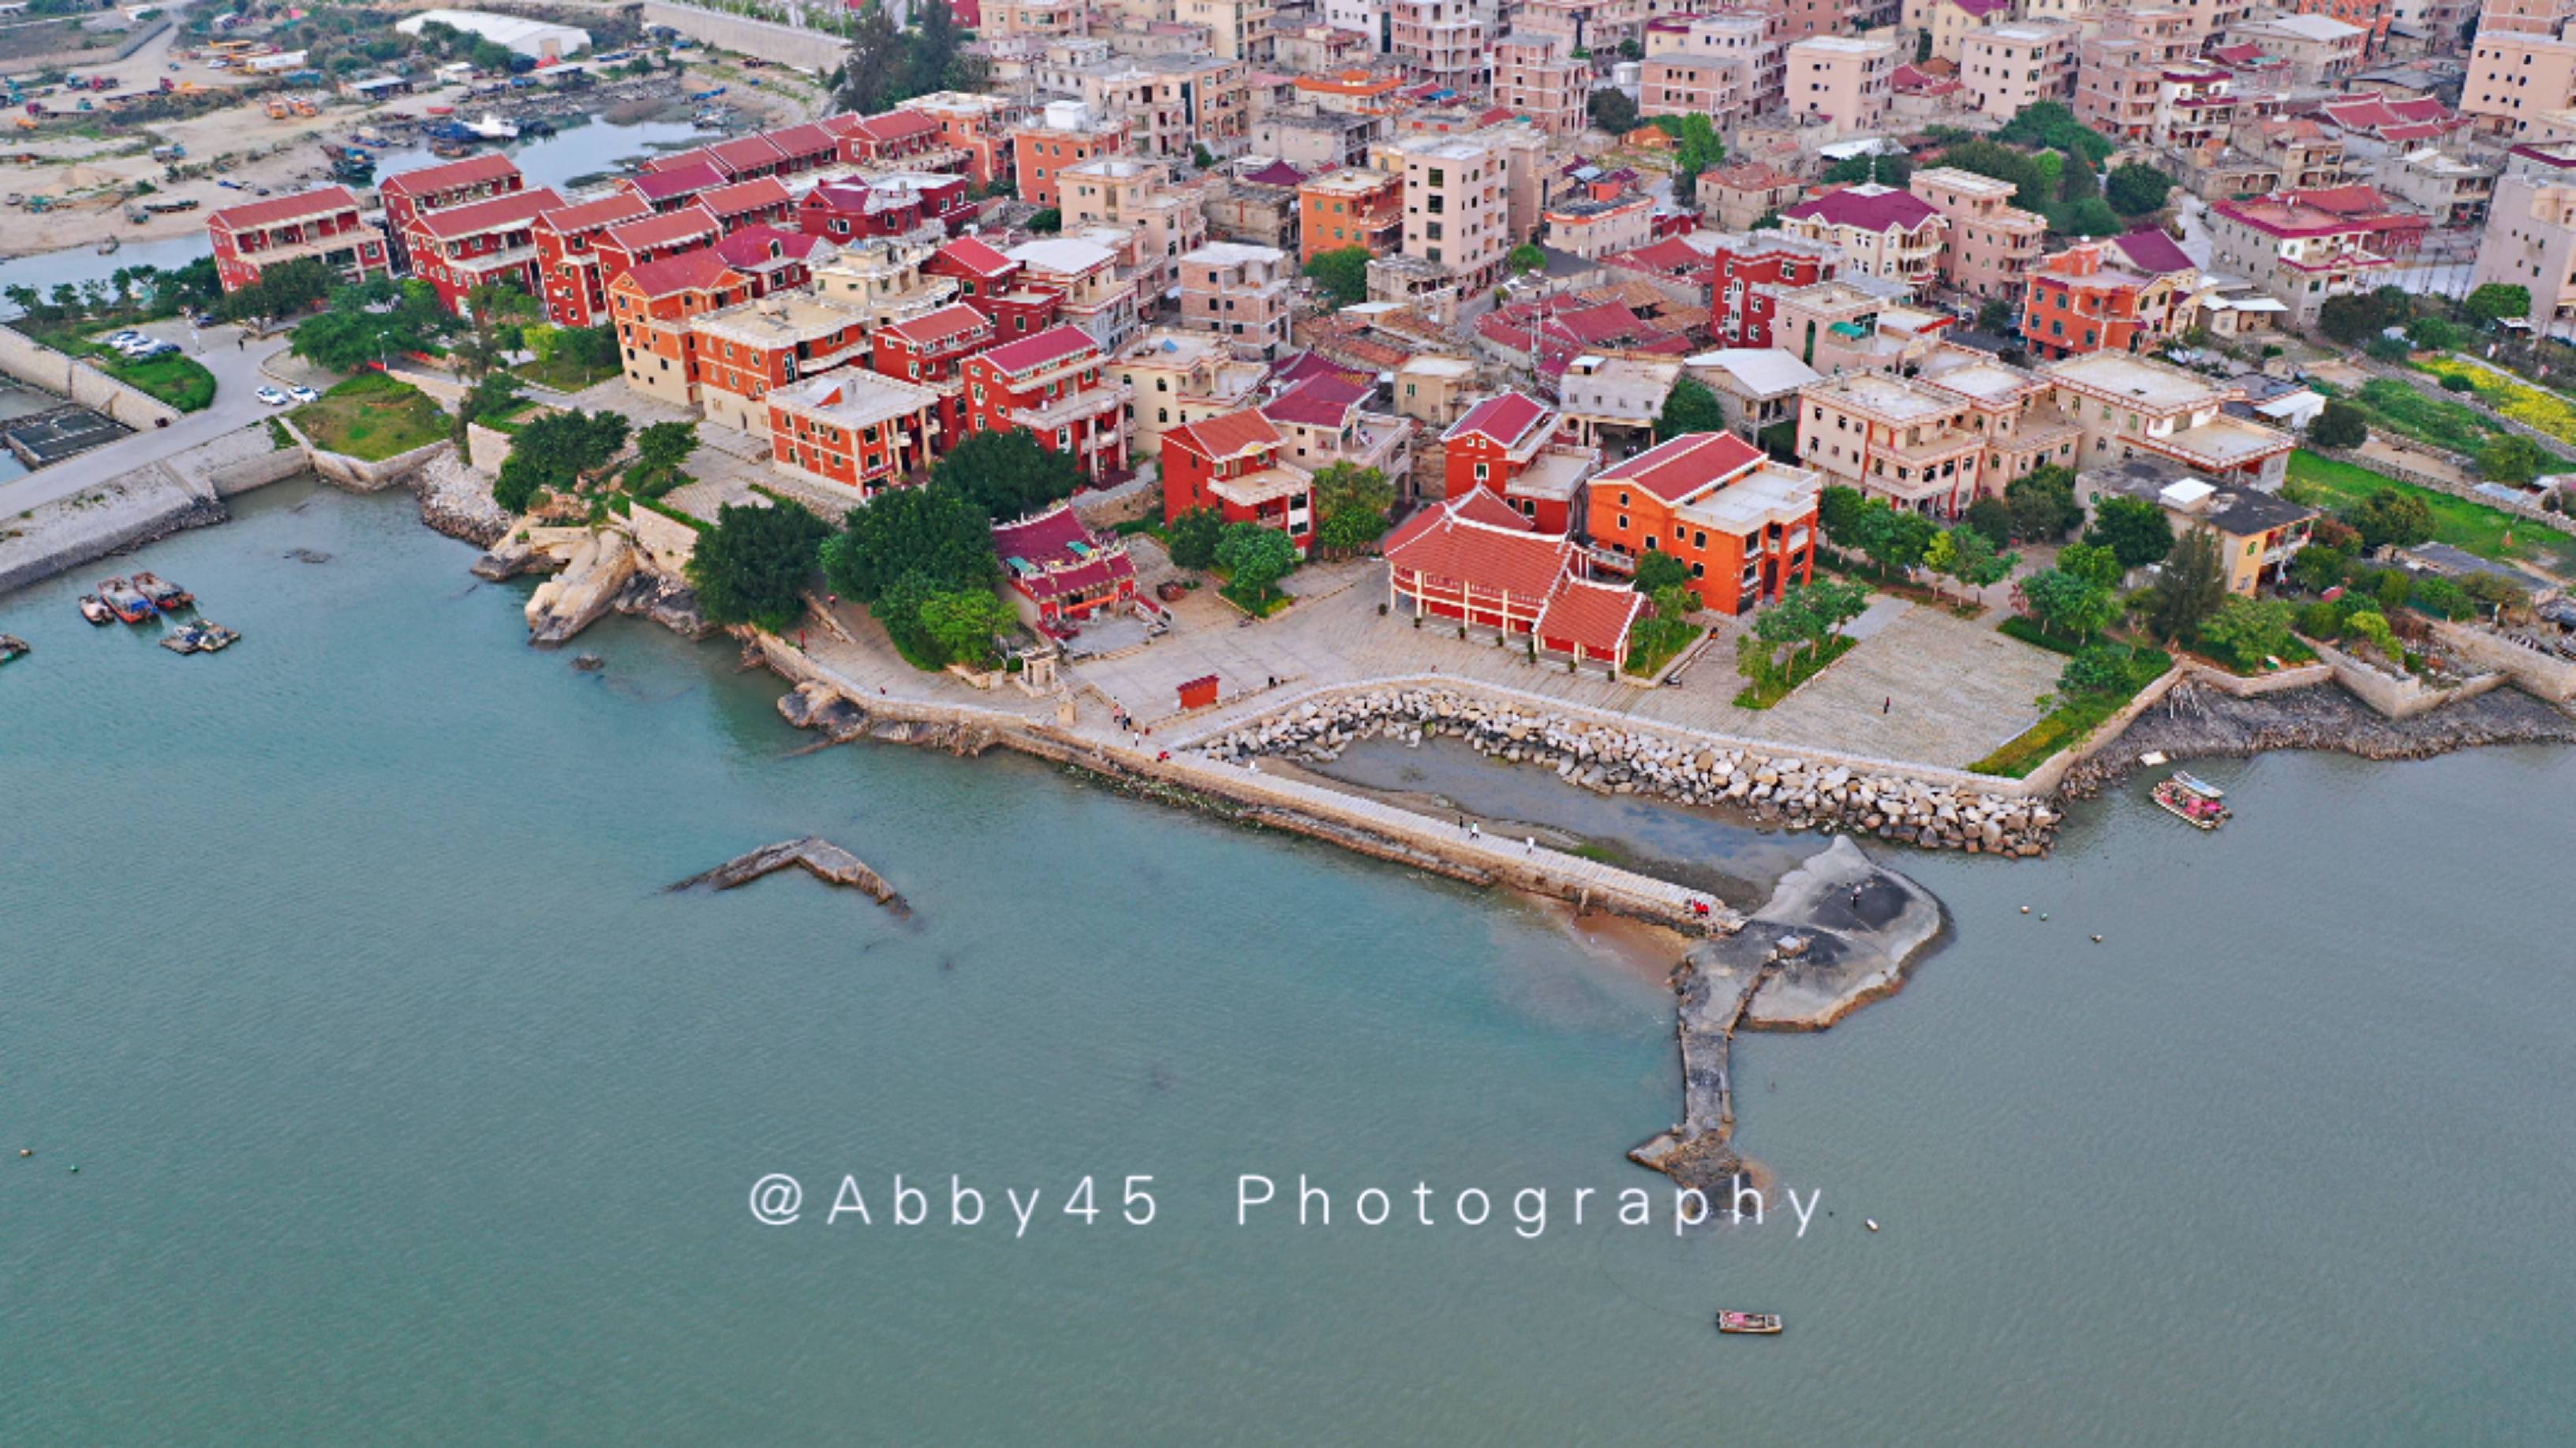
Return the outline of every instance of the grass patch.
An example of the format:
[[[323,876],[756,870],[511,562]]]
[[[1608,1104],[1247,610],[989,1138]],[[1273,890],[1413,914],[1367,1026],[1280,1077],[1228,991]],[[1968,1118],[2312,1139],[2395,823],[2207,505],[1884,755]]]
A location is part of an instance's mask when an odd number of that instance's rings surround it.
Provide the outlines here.
[[[2413,362],[2417,369],[2439,377],[2464,377],[2474,384],[2476,394],[2498,413],[2567,442],[2576,443],[2576,406],[2563,396],[2522,382],[2508,380],[2497,373],[2450,355]]]
[[[110,375],[184,412],[198,412],[210,406],[216,393],[216,380],[210,371],[195,360],[177,354],[166,354],[136,363],[119,357],[102,358],[102,368]]]
[[[2348,399],[2367,413],[2370,423],[2379,429],[2447,450],[2475,453],[2485,434],[2500,430],[2495,423],[2464,403],[2437,399],[2407,383],[2387,378],[2373,378]]]
[[[513,369],[513,374],[526,381],[562,392],[574,392],[621,375],[619,367],[613,364],[603,368],[584,368],[566,357],[559,355],[545,362],[529,362]]]
[[[1632,630],[1632,648],[1625,672],[1638,677],[1652,677],[1669,662],[1706,634],[1706,627],[1684,624],[1680,627]]]
[[[2172,668],[2172,658],[2161,650],[2132,646],[2127,688],[2116,693],[2072,695],[2032,726],[1984,758],[1967,766],[1971,772],[2018,779],[2025,777],[2059,751],[2078,742],[2133,699],[2138,692]]]
[[[2383,487],[2422,499],[2434,517],[2434,539],[2494,561],[2528,561],[2558,572],[2576,571],[2576,537],[2557,532],[2541,522],[2438,491],[2403,482],[2363,466],[2328,458],[2302,449],[2291,454],[2287,479],[2301,488],[2304,500],[2339,511],[2355,506]]]
[[[279,419],[271,417],[264,420],[272,445],[272,451],[280,451],[287,450],[296,446],[293,438]]]
[[[360,373],[330,390],[320,401],[303,406],[289,415],[316,447],[368,461],[381,461],[449,437],[448,416],[422,391],[379,372]]]
[[[2069,640],[2050,634],[2031,618],[2017,614],[2006,618],[1998,626],[1997,631],[2015,639],[2054,653],[2071,656],[2079,652],[2084,645],[2080,642]]]
[[[1737,707],[1760,710],[1771,707],[1857,645],[1858,640],[1846,635],[1836,635],[1820,649],[1802,652],[1779,676],[1764,683],[1749,685],[1733,699]]]

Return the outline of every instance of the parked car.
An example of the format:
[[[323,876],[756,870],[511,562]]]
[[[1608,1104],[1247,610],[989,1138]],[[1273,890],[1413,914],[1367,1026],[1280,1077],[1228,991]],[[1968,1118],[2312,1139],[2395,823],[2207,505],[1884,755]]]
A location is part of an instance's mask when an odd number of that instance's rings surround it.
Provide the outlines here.
[[[320,401],[321,395],[317,390],[301,385],[292,385],[286,389],[294,401],[300,404],[314,403]]]
[[[273,407],[286,406],[292,400],[287,393],[275,387],[263,386],[257,390],[255,395],[262,404]]]
[[[143,339],[143,334],[129,329],[111,333],[100,340],[109,347],[121,347]]]

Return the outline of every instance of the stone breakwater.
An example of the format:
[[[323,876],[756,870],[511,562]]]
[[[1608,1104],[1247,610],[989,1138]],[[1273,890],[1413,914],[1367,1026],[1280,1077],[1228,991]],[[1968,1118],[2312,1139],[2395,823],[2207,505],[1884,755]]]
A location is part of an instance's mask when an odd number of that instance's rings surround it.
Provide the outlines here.
[[[1446,734],[1501,760],[1552,768],[1565,782],[1607,794],[1638,794],[1687,804],[1738,807],[1759,821],[1793,829],[1838,828],[1926,848],[2032,857],[2046,853],[2062,815],[2044,803],[1775,754],[1698,744],[1445,689],[1373,690],[1303,705],[1218,734],[1197,747],[1210,758],[1230,763],[1268,755],[1312,763],[1330,763],[1353,741],[1373,735],[1413,741]]]
[[[2327,685],[2243,698],[2186,682],[2137,718],[2117,741],[2070,769],[2060,787],[2068,799],[2091,797],[2137,769],[2139,755],[2156,751],[2175,759],[2246,756],[2278,749],[2331,750],[2376,760],[2417,759],[2475,746],[2576,741],[2576,716],[2534,696],[2511,689],[2497,689],[2409,719],[2386,719],[2337,686]]]

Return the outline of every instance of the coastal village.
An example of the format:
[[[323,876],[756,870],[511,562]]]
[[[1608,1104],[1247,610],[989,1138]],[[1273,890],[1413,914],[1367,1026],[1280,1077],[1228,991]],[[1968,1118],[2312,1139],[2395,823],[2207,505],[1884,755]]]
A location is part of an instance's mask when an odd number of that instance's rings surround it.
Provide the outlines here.
[[[1638,6],[1615,0],[991,0],[884,7],[301,9],[258,3],[181,11],[124,54],[157,71],[12,77],[34,173],[60,170],[65,102],[96,144],[151,147],[168,183],[102,182],[141,236],[202,229],[206,258],[86,287],[18,288],[0,367],[105,424],[57,453],[13,422],[0,578],[12,586],[221,513],[221,496],[308,468],[350,488],[414,487],[430,522],[484,546],[487,578],[537,571],[530,636],[560,644],[612,609],[740,639],[795,686],[790,717],[850,734],[1026,749],[1426,867],[1692,927],[1741,924],[1743,904],[1364,798],[1315,773],[1355,736],[1450,734],[1572,782],[1921,847],[2029,856],[2047,849],[2064,802],[2135,763],[2122,731],[2385,753],[2576,734],[2569,479],[2576,434],[2576,2],[2179,7],[1996,0]],[[512,146],[622,109],[696,128],[638,160],[564,183],[530,177]],[[243,124],[263,138],[261,184],[189,171],[153,128]]]

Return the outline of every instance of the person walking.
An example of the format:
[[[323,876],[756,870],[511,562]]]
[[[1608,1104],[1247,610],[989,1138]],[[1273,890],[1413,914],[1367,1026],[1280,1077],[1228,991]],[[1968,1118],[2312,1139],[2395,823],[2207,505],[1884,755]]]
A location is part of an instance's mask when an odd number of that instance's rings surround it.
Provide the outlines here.
[[[1535,842],[1534,835],[1530,837],[1525,837],[1525,855],[1529,855],[1534,856],[1535,848]]]
[[[1884,701],[1882,711],[1883,716],[1889,714],[1892,710],[1892,696],[1888,696]]]

